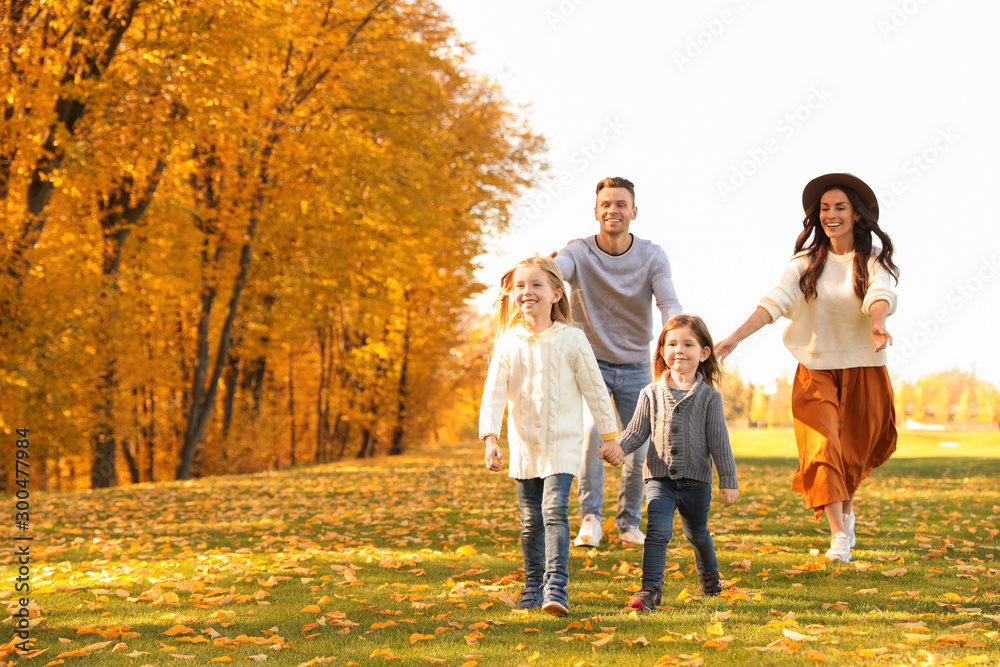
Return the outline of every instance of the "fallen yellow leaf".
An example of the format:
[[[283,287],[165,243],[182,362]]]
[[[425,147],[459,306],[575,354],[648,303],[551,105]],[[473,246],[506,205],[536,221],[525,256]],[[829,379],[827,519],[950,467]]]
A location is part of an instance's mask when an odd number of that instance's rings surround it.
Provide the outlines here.
[[[720,650],[727,648],[730,642],[734,640],[734,636],[725,636],[705,641],[702,645],[703,648],[713,648]]]

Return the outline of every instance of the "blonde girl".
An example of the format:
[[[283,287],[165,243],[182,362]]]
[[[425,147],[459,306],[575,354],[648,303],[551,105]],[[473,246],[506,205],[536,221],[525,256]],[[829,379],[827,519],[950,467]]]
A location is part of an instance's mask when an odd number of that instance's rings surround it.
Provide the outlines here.
[[[519,502],[525,581],[516,609],[528,609],[541,606],[545,612],[562,617],[569,612],[567,588],[570,531],[568,517],[569,490],[582,460],[583,424],[581,397],[585,398],[602,434],[602,452],[607,452],[617,436],[617,424],[613,407],[592,351],[583,331],[573,325],[568,302],[564,297],[562,274],[553,260],[536,255],[522,261],[503,275],[496,310],[499,329],[485,384],[480,415],[480,438],[485,442],[485,465],[489,471],[500,472],[504,457],[497,441],[505,408],[507,412],[509,451],[508,475],[515,480]]]

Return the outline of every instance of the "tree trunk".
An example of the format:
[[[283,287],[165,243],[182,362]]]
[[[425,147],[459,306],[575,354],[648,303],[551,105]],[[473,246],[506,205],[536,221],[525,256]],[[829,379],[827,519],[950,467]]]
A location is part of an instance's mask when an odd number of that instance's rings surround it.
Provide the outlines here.
[[[259,349],[264,351],[244,369],[243,388],[247,390],[251,403],[250,417],[255,420],[259,417],[263,396],[263,389],[266,383],[267,367],[267,359],[266,352],[271,339],[268,333],[271,328],[273,317],[273,308],[278,299],[272,294],[266,294],[261,301],[262,314],[260,327],[263,332],[258,342]]]
[[[191,407],[177,471],[177,479],[184,480],[190,478],[195,449],[200,444],[213,409],[220,377],[230,350],[233,327],[252,261],[252,252],[256,229],[260,221],[264,200],[264,190],[269,181],[268,170],[269,160],[277,141],[277,137],[272,126],[272,132],[267,138],[262,156],[246,232],[240,255],[239,267],[213,364],[213,370],[207,384],[204,384],[207,368],[207,336],[204,354],[199,349],[199,363],[195,375],[195,383]],[[207,322],[204,323],[207,335]]]
[[[399,455],[403,452],[402,444],[406,414],[407,380],[410,342],[411,338],[409,305],[407,305],[404,327],[401,355],[401,364],[397,392],[397,403],[396,418],[391,437],[389,455]],[[409,302],[408,290],[404,295],[404,299]]]
[[[54,104],[54,119],[41,138],[42,152],[32,169],[26,197],[25,218],[19,235],[14,241],[5,269],[13,284],[13,297],[8,307],[16,307],[21,288],[30,268],[30,251],[39,243],[46,221],[44,212],[49,202],[53,188],[52,173],[61,167],[66,149],[72,143],[59,137],[63,131],[71,137],[75,134],[75,126],[86,110],[87,99],[71,97],[67,94],[86,80],[99,80],[118,50],[123,37],[129,28],[142,0],[128,0],[120,5],[112,16],[113,3],[107,2],[98,12],[94,11],[95,0],[81,2],[77,19],[73,22],[68,37],[68,56],[60,78],[60,85],[63,91]],[[78,34],[78,27],[97,24],[104,33]],[[85,48],[89,52],[81,63],[77,57]],[[99,15],[102,20],[100,24],[93,22],[93,15]],[[10,15],[23,13],[21,7]]]
[[[321,327],[319,331],[319,349],[320,353],[319,366],[319,378],[316,399],[317,423],[316,433],[315,454],[314,459],[318,462],[328,460],[327,444],[331,433],[329,426],[329,390],[328,386],[329,378],[326,372],[326,358],[330,351],[330,346],[326,338],[328,330],[333,327]]]
[[[231,355],[227,361],[227,367],[225,375],[225,393],[223,404],[222,439],[225,440],[228,436],[233,416],[236,391],[239,375],[239,364],[240,360],[237,355]]]
[[[113,398],[117,388],[117,382],[113,365],[109,365],[103,373],[98,384],[99,405],[98,425],[92,440],[91,488],[108,488],[115,485],[117,481],[117,477],[115,457],[116,453],[116,441],[113,424],[114,402]]]
[[[262,354],[253,359],[244,367],[241,382],[241,387],[245,392],[250,401],[249,419],[255,420],[259,417],[263,396],[267,367],[267,356]]]
[[[293,355],[291,350],[289,350],[288,373],[288,406],[290,418],[290,465],[296,465],[296,439],[295,428],[296,424],[295,415],[294,387],[293,374]]]
[[[97,334],[98,348],[109,353],[98,387],[99,399],[96,406],[97,426],[92,441],[91,488],[107,488],[115,484],[117,478],[115,457],[117,442],[114,426],[117,390],[117,356],[115,352],[115,342],[118,338],[117,331],[120,264],[124,245],[132,228],[148,209],[166,165],[162,158],[157,161],[149,183],[133,204],[134,179],[129,175],[124,177],[116,190],[100,203],[101,216],[100,221],[103,236],[102,277],[103,286],[100,297],[100,310],[106,317]]]
[[[357,456],[359,458],[368,458],[374,456],[374,444],[371,429],[369,428],[363,428],[360,445]]]
[[[137,460],[138,452],[138,443],[133,440],[128,442],[123,442],[122,450],[130,475],[131,482],[137,485],[140,481],[140,473]],[[134,444],[136,451],[132,450]]]
[[[339,460],[343,458],[345,452],[351,436],[352,426],[342,415],[338,415],[335,426],[333,443],[335,447],[333,454],[333,460]]]
[[[150,387],[148,397],[148,402],[143,406],[148,405],[148,411],[144,413],[146,416],[146,426],[143,431],[143,437],[148,449],[148,481],[155,482],[155,450],[156,428],[156,406],[154,390]]]
[[[202,305],[197,334],[197,354],[190,394],[187,424],[185,428],[176,478],[182,480],[190,479],[191,469],[194,457],[195,449],[200,439],[199,426],[201,422],[201,413],[204,409],[203,395],[205,392],[204,379],[207,373],[208,361],[208,334],[209,320],[215,296],[215,289],[209,285],[203,285],[201,299]]]

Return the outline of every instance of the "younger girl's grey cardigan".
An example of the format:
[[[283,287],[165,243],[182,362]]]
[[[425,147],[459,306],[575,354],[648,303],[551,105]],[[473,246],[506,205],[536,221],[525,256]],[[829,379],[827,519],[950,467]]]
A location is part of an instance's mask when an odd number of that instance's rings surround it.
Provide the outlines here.
[[[718,470],[721,488],[737,489],[736,468],[725,421],[721,393],[707,385],[699,373],[694,386],[679,400],[675,400],[667,384],[665,377],[648,385],[642,390],[634,416],[618,442],[626,454],[636,451],[649,437],[651,443],[644,466],[644,479],[664,477],[674,479],[686,478],[710,484],[712,480],[712,460]]]

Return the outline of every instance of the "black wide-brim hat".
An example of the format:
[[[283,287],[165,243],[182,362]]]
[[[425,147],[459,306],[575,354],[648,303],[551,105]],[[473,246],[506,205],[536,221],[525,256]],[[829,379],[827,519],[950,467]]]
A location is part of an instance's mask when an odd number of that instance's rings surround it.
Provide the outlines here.
[[[823,193],[838,186],[847,186],[856,192],[871,211],[876,222],[878,220],[879,212],[878,202],[874,191],[863,181],[855,175],[848,173],[829,173],[813,179],[805,187],[802,194],[803,208],[807,214],[809,207],[818,202]]]

